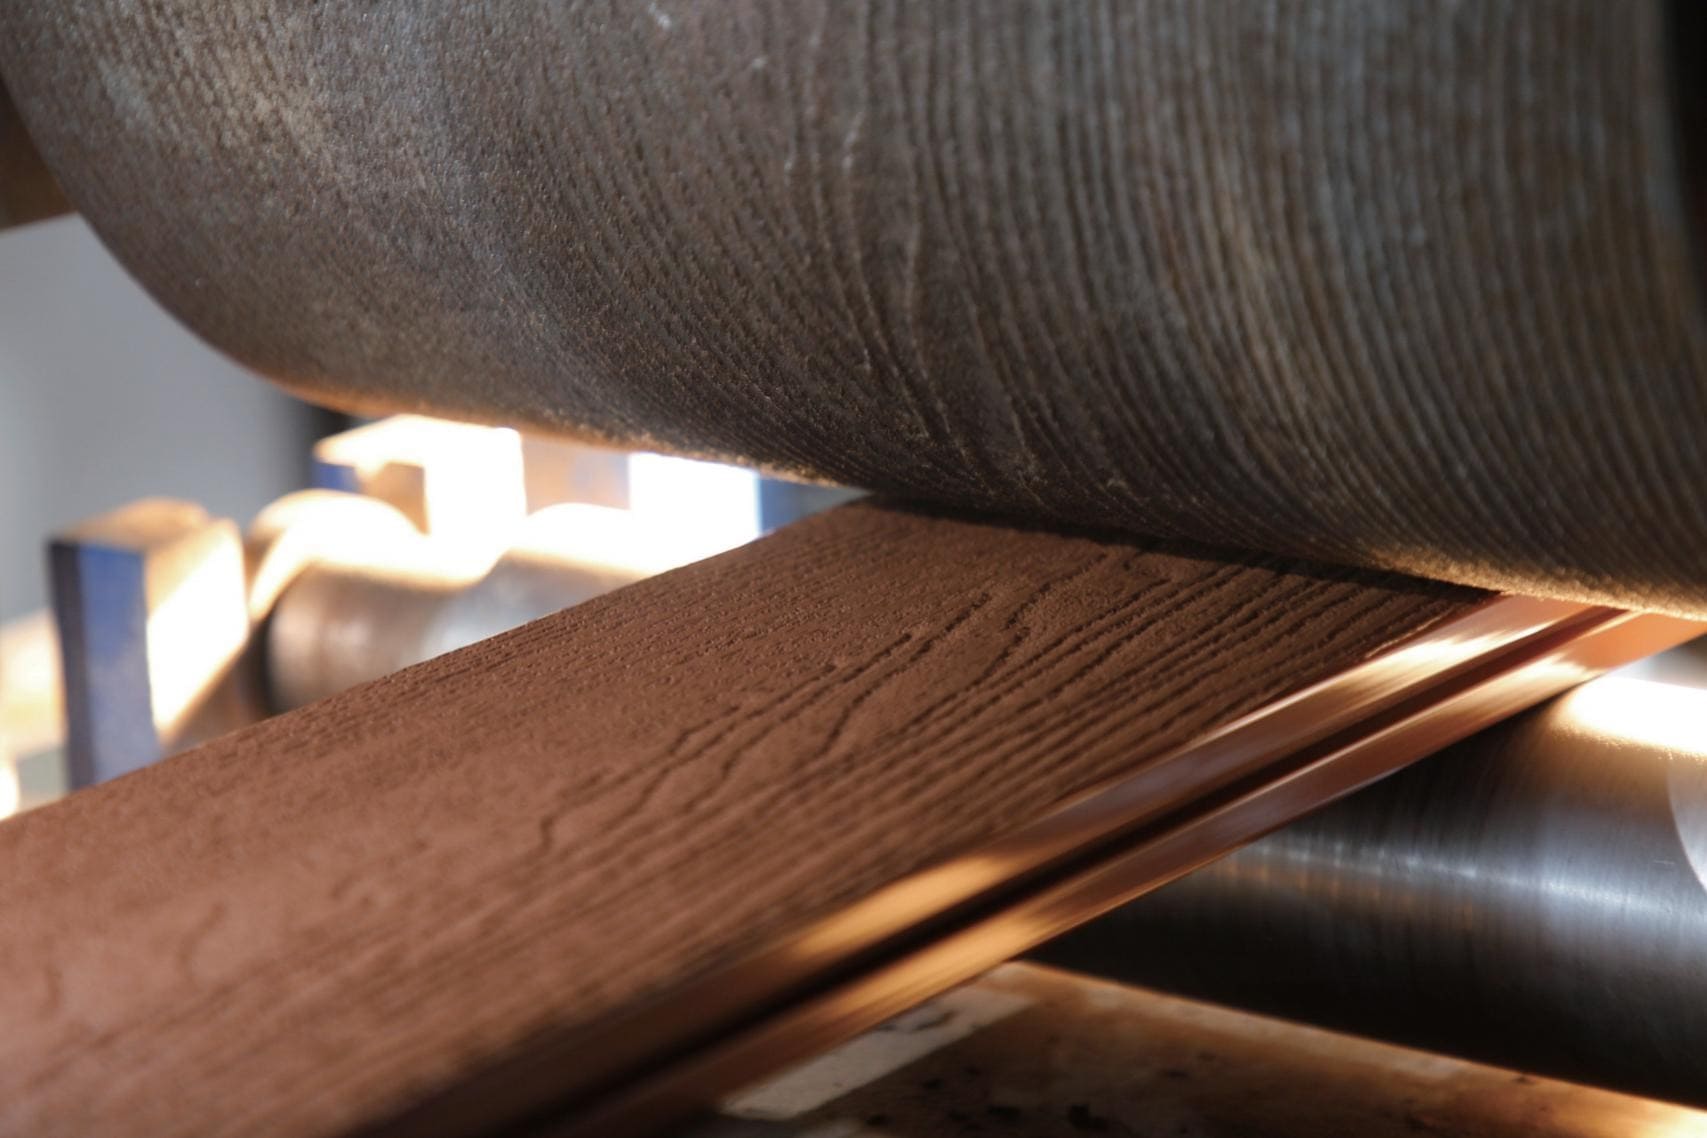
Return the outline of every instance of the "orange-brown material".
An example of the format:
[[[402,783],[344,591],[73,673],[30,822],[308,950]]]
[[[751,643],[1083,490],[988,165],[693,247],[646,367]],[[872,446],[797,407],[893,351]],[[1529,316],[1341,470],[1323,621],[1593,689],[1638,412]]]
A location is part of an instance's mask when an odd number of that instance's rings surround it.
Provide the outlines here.
[[[1071,795],[1475,606],[1480,595],[1402,580],[1261,561],[1227,564],[1160,546],[1135,546],[854,506],[276,720],[0,826],[8,888],[0,898],[0,1132],[332,1135],[382,1123],[512,1056],[591,1033],[805,923],[1034,819]],[[487,1126],[540,1106],[491,1098]],[[569,1094],[605,1056],[554,1073]]]

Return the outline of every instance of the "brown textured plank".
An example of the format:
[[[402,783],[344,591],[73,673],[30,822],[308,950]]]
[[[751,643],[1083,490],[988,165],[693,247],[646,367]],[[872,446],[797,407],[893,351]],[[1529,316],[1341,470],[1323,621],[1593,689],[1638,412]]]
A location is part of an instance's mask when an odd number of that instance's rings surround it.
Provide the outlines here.
[[[1068,795],[1474,605],[1477,595],[1407,581],[1264,562],[1217,563],[1166,548],[1017,530],[863,505],[840,509],[744,549],[639,585],[210,745],[0,826],[8,886],[0,896],[0,1131],[34,1133],[331,1135],[393,1116],[516,1050],[597,1025],[881,886],[1028,821]]]
[[[1668,0],[1381,0],[1077,0],[972,2],[404,0],[306,6],[293,0],[11,0],[0,4],[0,62],[46,155],[107,243],[167,306],[218,345],[302,392],[361,408],[427,409],[747,459],[913,497],[1376,567],[1536,594],[1707,614],[1706,308],[1691,208],[1699,118],[1700,20]]]

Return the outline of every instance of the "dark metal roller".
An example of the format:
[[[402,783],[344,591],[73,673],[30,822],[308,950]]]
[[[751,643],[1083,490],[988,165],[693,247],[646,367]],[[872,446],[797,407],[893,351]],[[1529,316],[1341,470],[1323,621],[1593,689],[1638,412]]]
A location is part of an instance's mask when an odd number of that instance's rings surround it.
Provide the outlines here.
[[[973,2],[403,0],[307,5],[292,0],[5,0],[0,3],[0,71],[65,190],[118,255],[165,304],[214,343],[294,389],[349,408],[425,410],[746,460],[905,496],[1581,600],[1707,614],[1707,330],[1696,236],[1699,18],[1681,1],[1363,0]]]
[[[1698,645],[1655,666],[1598,680],[1526,717],[1463,743],[1079,930],[1044,950],[1050,959],[1125,980],[1544,1073],[1707,1106],[1707,735],[1707,650]]]
[[[4,87],[0,85],[0,231],[12,226],[46,219],[65,212],[70,208],[35,149]]]

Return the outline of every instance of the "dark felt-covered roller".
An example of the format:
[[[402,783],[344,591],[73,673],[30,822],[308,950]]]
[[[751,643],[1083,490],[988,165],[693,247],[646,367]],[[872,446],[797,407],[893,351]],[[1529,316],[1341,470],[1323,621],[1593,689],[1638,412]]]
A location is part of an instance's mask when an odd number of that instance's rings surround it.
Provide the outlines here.
[[[724,456],[941,502],[1382,567],[1497,588],[1707,613],[1706,335],[1693,216],[1692,17],[1660,0],[1455,4],[1289,0],[1266,4],[1132,3],[499,3],[393,0],[357,5],[9,0],[0,7],[0,67],[51,166],[105,239],[168,307],[219,346],[297,390],[346,407],[422,409]]]

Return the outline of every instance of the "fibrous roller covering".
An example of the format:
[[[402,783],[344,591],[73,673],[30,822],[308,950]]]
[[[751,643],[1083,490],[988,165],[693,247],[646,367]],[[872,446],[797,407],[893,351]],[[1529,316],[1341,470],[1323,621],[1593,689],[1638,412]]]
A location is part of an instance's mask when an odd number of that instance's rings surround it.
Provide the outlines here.
[[[547,2],[8,0],[0,6],[0,70],[66,191],[126,264],[186,323],[238,358],[305,395],[353,408],[428,410],[765,465],[947,504],[1423,574],[1464,583],[1707,614],[1707,344],[1692,210],[1687,17],[1654,0],[1135,2]]]

